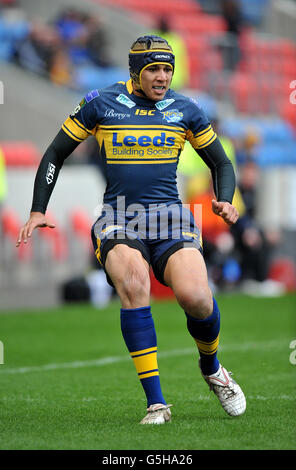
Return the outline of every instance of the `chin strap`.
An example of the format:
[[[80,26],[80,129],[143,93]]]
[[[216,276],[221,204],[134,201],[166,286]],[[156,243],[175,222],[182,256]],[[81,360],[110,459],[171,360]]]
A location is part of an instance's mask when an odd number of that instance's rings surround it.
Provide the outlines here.
[[[136,89],[136,91],[143,95],[143,96],[147,98],[147,96],[142,89]]]

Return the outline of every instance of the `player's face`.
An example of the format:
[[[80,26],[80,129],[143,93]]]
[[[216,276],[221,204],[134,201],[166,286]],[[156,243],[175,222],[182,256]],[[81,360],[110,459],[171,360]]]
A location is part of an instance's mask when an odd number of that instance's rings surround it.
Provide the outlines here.
[[[153,64],[145,69],[142,73],[141,78],[141,87],[147,97],[148,98],[154,101],[158,101],[163,99],[166,93],[169,88],[172,78],[173,73],[172,69],[169,65],[163,64]],[[141,96],[140,92],[138,96]],[[135,93],[138,94],[138,92]]]

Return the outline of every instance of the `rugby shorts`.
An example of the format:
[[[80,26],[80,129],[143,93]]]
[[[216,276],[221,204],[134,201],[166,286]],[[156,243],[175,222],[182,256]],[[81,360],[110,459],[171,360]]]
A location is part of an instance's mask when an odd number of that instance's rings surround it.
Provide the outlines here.
[[[101,215],[94,224],[91,231],[92,240],[96,256],[105,271],[107,278],[109,284],[114,287],[111,279],[105,269],[105,265],[108,252],[117,244],[124,244],[141,252],[143,257],[151,267],[156,278],[161,284],[166,285],[163,277],[168,258],[174,253],[180,249],[185,248],[195,248],[202,253],[202,241],[200,232],[196,224],[193,216],[189,209],[179,204],[168,205],[163,204],[135,213],[103,210]]]

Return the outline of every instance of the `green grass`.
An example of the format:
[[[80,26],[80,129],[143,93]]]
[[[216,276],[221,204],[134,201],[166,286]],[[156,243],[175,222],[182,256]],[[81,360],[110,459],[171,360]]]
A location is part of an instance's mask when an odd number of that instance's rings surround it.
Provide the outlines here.
[[[273,299],[226,295],[218,297],[222,317],[219,359],[225,367],[234,372],[234,377],[242,387],[247,397],[247,411],[241,418],[228,417],[201,377],[197,365],[197,355],[193,341],[187,332],[183,313],[175,302],[153,303],[153,313],[158,335],[160,377],[164,394],[168,402],[173,403],[173,421],[165,426],[139,426],[139,421],[144,416],[146,403],[143,392],[121,336],[119,316],[119,303],[115,302],[102,311],[87,305],[76,305],[30,312],[14,312],[0,315],[0,339],[5,344],[4,365],[0,365],[0,449],[84,449],[153,450],[280,449],[295,449],[295,383],[296,366],[290,363],[290,342],[296,337],[295,320],[295,295],[290,295]],[[92,363],[93,359],[114,358],[110,363]]]

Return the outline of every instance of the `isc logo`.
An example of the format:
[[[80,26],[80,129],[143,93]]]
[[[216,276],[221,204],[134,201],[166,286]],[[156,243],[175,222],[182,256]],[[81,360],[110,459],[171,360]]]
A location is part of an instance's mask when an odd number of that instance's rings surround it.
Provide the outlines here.
[[[56,167],[55,166],[53,163],[49,162],[47,171],[46,176],[46,178],[48,185],[52,183],[54,178],[55,170]]]
[[[4,346],[2,341],[0,341],[0,364],[4,364]]]
[[[125,146],[131,147],[137,145],[144,147],[148,147],[151,145],[158,147],[168,146],[171,147],[175,144],[175,137],[167,137],[165,132],[162,132],[158,135],[151,137],[148,135],[142,135],[138,138],[133,135],[125,135],[123,138],[119,136],[117,132],[113,133],[112,143],[114,147],[118,147]]]
[[[152,116],[150,115],[155,115],[155,111],[157,110],[148,110],[142,109],[138,109],[135,111],[135,115],[145,116],[147,115]]]

